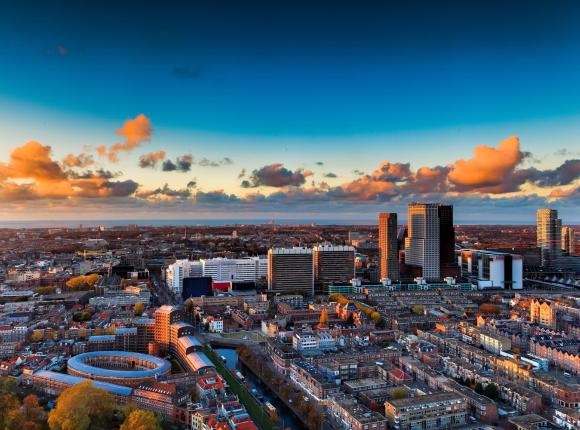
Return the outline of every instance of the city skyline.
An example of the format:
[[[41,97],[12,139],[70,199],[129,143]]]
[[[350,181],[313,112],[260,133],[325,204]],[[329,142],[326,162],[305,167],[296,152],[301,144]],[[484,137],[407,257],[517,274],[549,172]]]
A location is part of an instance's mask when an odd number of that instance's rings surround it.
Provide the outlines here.
[[[364,11],[347,2],[334,3],[333,8],[299,2],[291,7],[257,2],[246,10],[228,2],[161,8],[149,1],[138,11],[119,4],[111,15],[107,3],[84,8],[65,2],[50,8],[40,3],[32,12],[21,5],[1,10],[0,33],[11,37],[0,51],[6,63],[0,81],[0,216],[6,221],[205,219],[275,219],[369,221],[381,210],[403,214],[411,201],[439,201],[454,205],[459,223],[477,218],[479,222],[533,223],[537,207],[555,207],[568,223],[578,223],[580,172],[580,89],[576,78],[580,65],[575,59],[580,32],[575,26],[580,10],[577,4],[546,10],[541,1],[529,3],[525,11],[513,4],[486,2],[486,6],[447,2],[450,7],[430,8],[425,4],[391,6],[377,3]],[[104,34],[101,28],[116,28],[115,34]],[[27,18],[35,23],[33,30],[24,25]]]

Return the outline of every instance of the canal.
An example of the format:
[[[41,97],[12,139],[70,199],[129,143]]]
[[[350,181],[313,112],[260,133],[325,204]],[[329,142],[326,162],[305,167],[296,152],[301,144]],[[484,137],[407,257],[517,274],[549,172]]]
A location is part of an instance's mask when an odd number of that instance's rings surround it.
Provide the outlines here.
[[[237,352],[233,349],[225,348],[217,348],[213,350],[221,356],[225,357],[227,366],[230,369],[236,368],[243,374],[251,389],[254,395],[265,402],[269,401],[272,405],[276,407],[278,414],[283,421],[285,429],[289,428],[293,430],[303,430],[304,427],[292,411],[282,403],[274,393],[273,393],[258,380],[255,375],[244,366],[238,360]]]

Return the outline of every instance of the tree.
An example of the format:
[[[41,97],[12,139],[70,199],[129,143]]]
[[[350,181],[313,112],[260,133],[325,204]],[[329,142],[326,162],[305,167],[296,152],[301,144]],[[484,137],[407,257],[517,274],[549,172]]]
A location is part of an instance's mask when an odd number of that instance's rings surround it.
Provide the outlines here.
[[[412,309],[413,313],[417,315],[421,315],[424,314],[424,307],[419,305],[415,305]]]
[[[0,392],[3,393],[7,393],[11,394],[15,392],[16,387],[17,383],[16,384],[16,379],[11,377],[0,377]]]
[[[158,418],[153,412],[137,409],[130,413],[130,414],[120,427],[120,430],[161,430],[161,426]]]
[[[496,385],[492,383],[490,383],[485,387],[484,392],[485,396],[486,396],[492,399],[496,399],[498,396],[498,389]]]
[[[320,315],[319,324],[322,326],[327,326],[329,321],[328,310],[325,308],[323,308]]]
[[[63,391],[57,399],[56,406],[49,414],[48,423],[51,430],[83,430],[100,428],[107,429],[112,427],[112,421],[115,404],[113,396],[104,390],[100,389],[94,387],[91,381],[86,381],[71,387]]]
[[[11,393],[5,394],[0,394],[0,429],[3,429],[9,414],[12,410],[16,410],[20,407],[20,403],[18,399],[15,395]]]
[[[145,307],[143,303],[141,302],[137,302],[134,307],[134,315],[137,316],[141,316],[143,313]]]
[[[408,396],[407,390],[405,388],[401,387],[396,387],[391,393],[391,399],[393,400],[405,398]]]
[[[484,390],[483,386],[479,381],[475,386],[474,391],[479,394],[484,394]]]
[[[36,395],[32,394],[27,396],[23,399],[22,406],[9,411],[5,419],[5,430],[42,430],[45,426],[46,414],[40,405]]]
[[[97,274],[91,274],[91,275],[71,277],[66,283],[66,285],[69,289],[76,290],[88,290],[94,287],[101,277]]]
[[[43,340],[43,334],[41,330],[34,330],[32,334],[31,333],[30,341],[33,342],[38,342],[42,340]]]

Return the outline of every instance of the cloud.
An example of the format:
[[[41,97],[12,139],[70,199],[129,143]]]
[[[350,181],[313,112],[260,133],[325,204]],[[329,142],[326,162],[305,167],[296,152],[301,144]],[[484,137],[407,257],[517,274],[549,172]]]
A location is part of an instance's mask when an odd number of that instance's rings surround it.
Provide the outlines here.
[[[82,153],[78,155],[76,155],[69,153],[63,161],[63,165],[67,167],[75,167],[82,168],[87,167],[94,164],[94,160],[91,154]]]
[[[358,169],[355,169],[351,172],[354,172],[352,173],[358,176],[362,176],[366,173]]]
[[[238,177],[236,178],[240,179],[244,178],[246,175],[246,170],[247,169],[243,168],[238,175]]]
[[[520,149],[519,137],[513,136],[500,143],[498,148],[482,145],[474,148],[474,157],[467,160],[460,159],[453,164],[449,173],[448,178],[454,189],[461,192],[475,192],[502,193],[515,191],[526,178],[514,176],[515,168],[524,160],[524,155]]]
[[[193,163],[193,157],[190,155],[182,155],[184,156],[177,157],[174,162],[168,159],[164,161],[162,166],[162,170],[167,172],[174,171],[185,172],[189,172]]]
[[[229,157],[225,157],[219,160],[210,160],[204,157],[197,162],[197,166],[198,165],[202,167],[217,167],[229,165],[233,164],[233,160]]]
[[[10,156],[10,160],[8,164],[0,163],[0,180],[3,178],[26,179],[31,179],[46,182],[60,181],[65,179],[66,175],[60,165],[51,158],[51,147],[42,145],[38,142],[34,141],[30,141],[25,144],[13,150]]]
[[[322,175],[326,178],[336,178],[338,177],[335,173],[331,172],[329,172]]]
[[[540,171],[536,169],[531,170],[530,177],[531,180],[538,185],[544,187],[568,185],[580,177],[580,159],[571,159],[566,161],[555,169],[551,170]]]
[[[164,160],[166,155],[166,151],[160,150],[158,151],[152,152],[145,154],[141,155],[139,161],[139,166],[142,168],[153,168],[157,166],[158,162]]]
[[[97,151],[100,156],[106,156],[110,161],[115,162],[117,161],[120,152],[128,152],[140,146],[145,142],[150,140],[153,132],[150,119],[143,114],[139,114],[133,119],[126,120],[122,127],[116,130],[116,134],[126,139],[122,142],[117,143],[107,148],[103,145],[97,147]]]
[[[188,186],[188,188],[178,190],[170,188],[167,182],[163,187],[152,190],[143,190],[136,193],[136,197],[143,199],[161,198],[166,199],[186,199],[191,196],[191,192],[190,188],[194,188]]]
[[[286,168],[280,163],[275,163],[273,164],[267,165],[253,171],[250,177],[249,181],[242,181],[242,187],[246,188],[263,186],[272,187],[276,187],[299,186],[305,184],[306,178],[314,174],[308,170],[299,169],[292,171]]]
[[[30,141],[14,149],[10,155],[9,163],[0,163],[0,199],[7,201],[12,201],[42,199],[63,199],[75,197],[86,197],[90,198],[107,197],[126,197],[133,194],[138,189],[138,184],[132,180],[118,181],[110,180],[116,175],[108,171],[101,169],[94,171],[89,170],[81,172],[65,169],[69,167],[79,168],[87,164],[91,164],[88,157],[74,156],[67,156],[61,165],[52,158],[51,147],[35,141]]]
[[[321,161],[317,161],[315,164],[319,166],[323,166],[324,164],[325,163]]]

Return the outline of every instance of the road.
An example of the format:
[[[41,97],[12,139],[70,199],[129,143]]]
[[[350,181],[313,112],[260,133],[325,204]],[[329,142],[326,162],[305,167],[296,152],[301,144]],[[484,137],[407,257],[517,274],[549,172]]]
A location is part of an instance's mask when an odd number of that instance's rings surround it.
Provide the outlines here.
[[[167,286],[166,282],[162,280],[156,275],[151,275],[151,286],[153,295],[155,296],[158,302],[158,305],[181,305],[181,298],[174,296]]]

